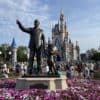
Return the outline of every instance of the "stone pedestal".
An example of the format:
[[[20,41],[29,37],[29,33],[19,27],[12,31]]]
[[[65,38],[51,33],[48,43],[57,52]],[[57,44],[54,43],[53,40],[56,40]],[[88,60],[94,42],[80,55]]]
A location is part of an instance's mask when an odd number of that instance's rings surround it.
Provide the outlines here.
[[[52,78],[48,78],[44,77],[45,78],[38,78],[40,77],[36,78],[18,78],[16,81],[16,89],[23,89],[21,90],[26,89],[34,88],[41,89],[47,89],[51,90],[62,89],[64,90],[68,88],[66,76],[62,76],[60,77],[54,78],[56,77]]]

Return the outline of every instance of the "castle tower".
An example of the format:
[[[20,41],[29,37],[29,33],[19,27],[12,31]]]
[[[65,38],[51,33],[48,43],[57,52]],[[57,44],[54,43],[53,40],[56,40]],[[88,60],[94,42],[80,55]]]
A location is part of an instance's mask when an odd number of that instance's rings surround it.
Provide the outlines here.
[[[64,49],[63,54],[64,60],[67,60],[68,56],[68,50],[69,52],[68,47],[68,37],[66,33],[65,36],[63,46]]]
[[[68,58],[67,59],[69,62],[73,60],[73,44],[70,38],[68,44],[67,50],[68,48]]]
[[[79,49],[78,41],[76,41],[76,44],[74,48],[74,60],[78,61],[79,59],[80,61],[80,47]]]
[[[11,55],[12,53],[11,58],[12,64],[15,68],[15,65],[17,61],[17,50],[15,40],[15,38],[13,38],[11,46],[11,53],[12,51]]]
[[[61,9],[60,16],[60,17],[58,21],[58,24],[54,24],[56,25],[52,28],[52,43],[57,47],[59,54],[59,55],[62,59],[63,57],[64,54],[63,54],[65,50],[64,49],[66,48],[63,47],[64,45],[65,40],[68,40],[68,33],[66,23],[64,19],[64,14],[62,10]]]
[[[65,25],[66,26],[65,24],[64,17],[63,9],[62,11],[61,9],[60,16],[60,32],[61,40],[61,44],[63,44],[65,35],[66,29]]]
[[[58,21],[58,24],[55,24],[53,28],[52,29],[52,42],[54,46],[55,44],[56,48],[57,46],[59,57],[61,57],[61,60],[68,61],[70,62],[71,61],[74,59],[78,60],[79,59],[80,59],[79,55],[80,57],[80,49],[78,45],[78,44],[77,42],[75,48],[74,46],[70,39],[69,38],[68,30],[67,27],[66,22],[64,18],[64,14],[62,10],[61,9],[60,16],[60,17]]]

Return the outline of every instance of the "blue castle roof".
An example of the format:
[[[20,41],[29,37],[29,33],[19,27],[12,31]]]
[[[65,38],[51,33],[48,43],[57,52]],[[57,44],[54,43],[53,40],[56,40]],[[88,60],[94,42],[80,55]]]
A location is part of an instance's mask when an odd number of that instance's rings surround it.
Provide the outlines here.
[[[16,45],[15,38],[13,38],[11,46],[11,48],[16,48]]]

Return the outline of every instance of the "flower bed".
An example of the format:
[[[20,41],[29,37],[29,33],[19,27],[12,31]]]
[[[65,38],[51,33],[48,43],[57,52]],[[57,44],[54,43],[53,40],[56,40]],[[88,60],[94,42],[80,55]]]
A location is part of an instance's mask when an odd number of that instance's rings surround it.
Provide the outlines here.
[[[59,90],[55,91],[45,90],[32,89],[24,90],[15,90],[16,81],[14,80],[0,80],[0,100],[100,100],[100,81],[98,80],[91,80],[75,79],[71,79],[73,80],[68,80],[68,84],[69,88],[66,90]]]
[[[16,80],[8,79],[6,80],[0,80],[0,88],[15,88],[16,84]]]

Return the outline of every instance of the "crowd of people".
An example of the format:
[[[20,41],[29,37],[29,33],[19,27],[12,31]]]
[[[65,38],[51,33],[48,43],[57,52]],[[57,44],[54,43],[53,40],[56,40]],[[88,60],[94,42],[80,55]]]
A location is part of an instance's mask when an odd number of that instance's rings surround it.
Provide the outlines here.
[[[62,62],[58,62],[54,64],[54,66],[56,70],[56,72],[60,75],[64,74],[68,77],[66,78],[75,78],[75,77],[88,79],[90,78],[94,78],[94,74],[95,70],[96,69],[98,65],[95,65],[97,64],[91,62],[89,63],[72,63]],[[19,63],[16,63],[16,64],[12,69],[10,68],[9,67],[6,63],[2,64],[0,64],[0,73],[2,73],[5,78],[8,78],[10,72],[12,71],[14,74],[14,75],[21,76],[27,75],[28,65],[28,63],[26,62],[23,63],[23,62]],[[50,70],[49,68],[51,68],[44,62],[42,65],[42,73],[44,74],[48,74]],[[33,65],[33,74],[36,74],[37,72],[37,65],[36,61]]]
[[[73,77],[84,78],[89,79],[90,78],[94,78],[95,64],[93,63],[87,63],[75,64],[73,63],[69,65],[67,63],[66,68],[66,72],[68,73],[66,73],[68,78],[75,78]]]

